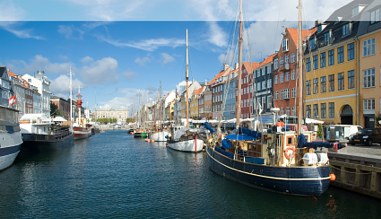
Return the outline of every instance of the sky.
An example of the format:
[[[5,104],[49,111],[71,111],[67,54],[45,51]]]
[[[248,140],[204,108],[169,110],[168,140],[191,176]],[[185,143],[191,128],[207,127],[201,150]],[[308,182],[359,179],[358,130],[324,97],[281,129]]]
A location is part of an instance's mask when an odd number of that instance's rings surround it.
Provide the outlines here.
[[[189,30],[189,79],[201,82],[209,81],[221,70],[224,63],[234,65],[235,42],[238,12],[238,0],[72,0],[0,0],[0,43],[1,47],[0,66],[6,66],[15,74],[33,74],[42,69],[52,83],[50,88],[53,94],[65,98],[69,98],[69,70],[73,75],[73,93],[77,94],[79,86],[83,97],[84,106],[93,110],[97,108],[128,109],[132,111],[136,110],[138,103],[157,100],[160,84],[162,95],[174,89],[185,77],[185,29]],[[264,1],[254,0],[243,0],[244,34],[244,61],[259,61],[279,49],[282,31],[287,27],[296,27],[297,13],[297,0],[268,0]],[[304,28],[311,28],[316,20],[326,20],[332,12],[350,2],[350,0],[304,0],[303,7]]]

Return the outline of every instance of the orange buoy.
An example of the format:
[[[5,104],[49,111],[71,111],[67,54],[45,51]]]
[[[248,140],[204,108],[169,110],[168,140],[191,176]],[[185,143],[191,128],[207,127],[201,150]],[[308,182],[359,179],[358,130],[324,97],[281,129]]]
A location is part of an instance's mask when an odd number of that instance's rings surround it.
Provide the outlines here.
[[[336,179],[336,177],[334,173],[330,173],[329,177],[330,175],[330,181],[335,181]]]

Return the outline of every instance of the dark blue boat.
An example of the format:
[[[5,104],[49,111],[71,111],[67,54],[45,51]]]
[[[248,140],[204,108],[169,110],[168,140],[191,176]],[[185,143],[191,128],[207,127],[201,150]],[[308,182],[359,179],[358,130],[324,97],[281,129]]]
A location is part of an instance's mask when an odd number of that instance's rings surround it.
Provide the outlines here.
[[[330,175],[331,171],[329,165],[319,166],[274,166],[264,164],[262,159],[258,158],[253,160],[247,159],[235,159],[234,153],[230,153],[220,147],[207,147],[206,150],[210,169],[216,173],[230,179],[246,185],[272,191],[294,195],[305,196],[318,196],[325,192],[328,188],[330,183]]]

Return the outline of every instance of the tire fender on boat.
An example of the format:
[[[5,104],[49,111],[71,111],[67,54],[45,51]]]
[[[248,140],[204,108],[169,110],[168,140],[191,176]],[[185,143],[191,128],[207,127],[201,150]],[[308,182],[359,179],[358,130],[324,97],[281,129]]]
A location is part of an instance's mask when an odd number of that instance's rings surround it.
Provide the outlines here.
[[[285,158],[289,160],[295,157],[295,147],[294,147],[288,146],[290,147],[286,147],[284,150],[284,156],[287,157]],[[288,152],[291,151],[292,151],[292,153]]]

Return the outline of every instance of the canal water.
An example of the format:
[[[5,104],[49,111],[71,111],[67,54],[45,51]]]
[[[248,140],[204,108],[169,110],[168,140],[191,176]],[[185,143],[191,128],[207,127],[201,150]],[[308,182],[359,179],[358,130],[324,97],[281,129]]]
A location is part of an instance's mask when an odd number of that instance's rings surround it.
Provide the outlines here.
[[[74,145],[62,148],[54,152],[32,154],[17,159],[13,166],[0,173],[0,218],[378,218],[381,214],[381,201],[331,187],[325,194],[317,198],[296,197],[263,191],[241,185],[218,176],[208,169],[205,153],[193,154],[173,151],[158,143],[147,143],[140,139],[135,139],[124,130],[103,132],[83,141],[76,141]]]

